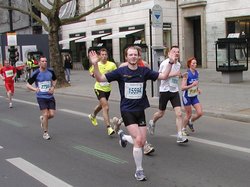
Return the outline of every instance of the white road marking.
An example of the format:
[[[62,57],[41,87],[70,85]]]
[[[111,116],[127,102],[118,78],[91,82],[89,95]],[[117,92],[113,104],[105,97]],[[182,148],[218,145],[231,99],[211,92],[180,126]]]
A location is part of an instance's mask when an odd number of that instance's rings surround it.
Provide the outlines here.
[[[201,143],[210,145],[223,148],[230,149],[236,151],[247,153],[250,153],[250,149],[245,147],[235,146],[236,145],[227,144],[219,142],[208,140],[194,137],[190,137],[189,135],[188,139],[193,141]],[[172,135],[170,136],[175,136],[176,138],[176,135]]]
[[[203,139],[192,137],[188,137],[188,139],[193,141],[205,144],[212,145],[218,147],[229,149],[237,151],[246,153],[250,153],[250,149],[248,148],[232,145],[219,142]],[[81,112],[71,110],[67,109],[56,109],[59,111],[65,112],[76,115],[82,116],[84,117],[88,117],[89,114],[88,114]],[[15,101],[24,103],[32,105],[38,105],[35,103],[26,101],[17,99],[15,99]],[[96,116],[98,117],[95,117],[99,120],[103,120],[103,117]],[[170,136],[175,136],[176,138],[176,135],[172,135]],[[2,96],[0,96],[0,97],[4,97]]]
[[[0,145],[0,149],[3,149],[2,145],[1,147]]]
[[[45,171],[30,163],[23,159],[19,157],[15,158],[11,158],[9,159],[5,159],[12,164],[26,173],[39,181],[44,184],[44,185],[53,187],[54,186],[60,186],[69,187],[73,186],[59,179]]]
[[[12,100],[18,102],[32,105],[38,106],[38,104],[36,103],[23,100],[21,100],[13,98]],[[4,96],[0,96],[0,98],[4,98]]]
[[[17,99],[14,99],[12,100],[18,102],[32,105],[37,106],[38,106],[38,104],[33,102],[26,101]]]
[[[17,127],[24,127],[24,125],[16,121],[10,119],[2,118],[1,117],[0,122],[1,122]]]
[[[59,111],[66,112],[72,114],[79,115],[84,117],[88,117],[89,114],[81,112],[71,110],[65,109],[58,109]],[[103,117],[96,116],[97,119],[99,120],[103,120]]]

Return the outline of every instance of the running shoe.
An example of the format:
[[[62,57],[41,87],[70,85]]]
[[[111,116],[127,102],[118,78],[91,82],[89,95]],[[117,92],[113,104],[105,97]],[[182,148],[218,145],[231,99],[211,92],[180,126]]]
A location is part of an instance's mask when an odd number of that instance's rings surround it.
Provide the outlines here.
[[[137,170],[135,174],[135,176],[136,180],[141,181],[146,181],[147,179],[145,175],[144,176],[144,171],[142,170]]]
[[[95,116],[94,118],[92,114],[89,114],[88,116],[92,124],[92,125],[97,126],[98,124]]]
[[[188,141],[188,139],[181,136],[177,136],[177,143],[181,143],[179,144],[183,143],[187,143]]]
[[[151,121],[150,119],[148,127],[148,131],[150,135],[154,135],[155,131],[155,124],[152,119]]]
[[[43,139],[48,140],[52,139],[51,138],[47,132],[43,134]]]
[[[9,103],[9,108],[13,108],[13,107],[12,103]]]
[[[185,136],[189,136],[189,133],[188,133],[186,128],[183,128],[182,131],[182,135]]]
[[[120,146],[124,148],[127,146],[127,139],[126,141],[124,135],[125,135],[123,131],[124,130],[119,130],[118,133],[120,139],[119,142]]]
[[[109,136],[113,135],[114,133],[115,135],[115,131],[111,128],[113,127],[108,127],[107,130]]]
[[[40,117],[41,127],[43,130],[43,116],[41,115]]]
[[[191,118],[188,122],[188,126],[192,132],[196,131],[194,129],[194,127],[192,123]]]
[[[149,155],[149,154],[154,152],[155,150],[153,146],[149,143],[146,142],[144,146],[144,153],[145,155]]]

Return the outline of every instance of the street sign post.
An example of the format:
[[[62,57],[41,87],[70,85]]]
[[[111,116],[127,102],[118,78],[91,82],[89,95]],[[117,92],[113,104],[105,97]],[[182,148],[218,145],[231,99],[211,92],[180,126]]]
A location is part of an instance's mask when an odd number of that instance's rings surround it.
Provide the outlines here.
[[[7,33],[7,45],[10,46],[16,46],[17,44],[17,36],[15,32],[11,32],[13,33]]]
[[[161,27],[162,29],[163,25],[163,14],[162,7],[159,5],[157,4],[152,7],[152,12],[151,16],[152,20],[152,26],[155,27]]]

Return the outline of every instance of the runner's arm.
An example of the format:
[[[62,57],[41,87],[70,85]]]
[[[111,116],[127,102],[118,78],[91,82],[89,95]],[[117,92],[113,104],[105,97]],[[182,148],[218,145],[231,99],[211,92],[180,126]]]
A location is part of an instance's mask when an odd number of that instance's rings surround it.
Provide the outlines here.
[[[0,77],[3,81],[5,79],[3,75],[1,74],[0,73]]]
[[[187,81],[188,75],[184,76],[183,76],[182,82],[181,85],[181,89],[182,91],[186,90],[190,88],[190,86],[187,86]]]
[[[170,73],[172,68],[173,63],[174,65],[175,54],[173,53],[169,53],[169,63],[165,66],[167,66],[165,70],[164,71],[159,73],[158,79],[160,80],[164,80],[168,78],[169,78]]]
[[[16,70],[15,70],[12,80],[15,80],[16,74],[17,76]]]
[[[194,81],[192,84],[188,85],[187,84],[188,75],[187,74],[185,75],[183,74],[182,84],[181,85],[181,89],[182,91],[187,90],[193,87],[198,85],[198,81]]]
[[[39,90],[39,88],[37,88],[33,87],[30,83],[27,82],[26,87],[30,90],[36,92],[40,91]]]
[[[27,80],[27,82],[26,86],[29,90],[37,92],[39,91],[39,88],[33,87],[32,85],[35,81],[36,78],[35,78],[37,74],[35,74]]]
[[[95,51],[90,51],[89,54],[89,59],[92,64],[94,68],[94,73],[95,77],[98,82],[103,82],[107,81],[106,76],[100,73],[99,69],[98,64],[99,59],[98,56]]]

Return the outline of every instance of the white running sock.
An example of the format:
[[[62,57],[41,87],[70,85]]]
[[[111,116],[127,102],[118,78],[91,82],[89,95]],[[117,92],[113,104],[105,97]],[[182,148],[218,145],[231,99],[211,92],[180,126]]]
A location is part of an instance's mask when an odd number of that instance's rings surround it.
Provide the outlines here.
[[[139,148],[133,147],[133,155],[136,167],[136,171],[141,170],[143,170],[142,165],[142,161],[143,155],[142,148]]]
[[[129,135],[124,135],[124,139],[128,141],[130,144],[134,144],[134,142],[131,136]]]
[[[180,137],[182,137],[182,132],[180,130],[178,133],[179,138]]]

